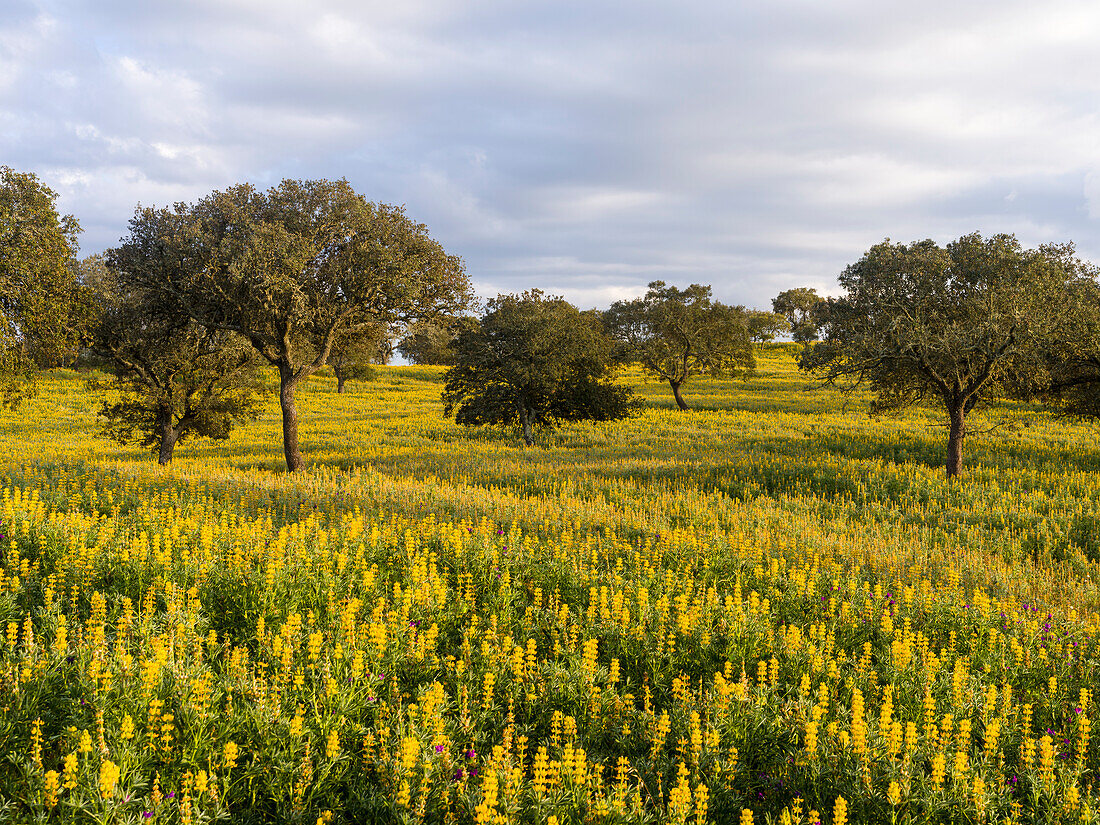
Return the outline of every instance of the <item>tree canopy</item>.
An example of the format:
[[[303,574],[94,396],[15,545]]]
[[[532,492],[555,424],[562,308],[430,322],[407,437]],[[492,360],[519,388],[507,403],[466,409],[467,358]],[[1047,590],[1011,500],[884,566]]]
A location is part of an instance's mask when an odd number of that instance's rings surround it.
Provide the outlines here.
[[[264,193],[245,183],[213,194],[193,204],[178,204],[172,209],[139,209],[131,222],[129,237],[112,253],[111,263],[149,286],[171,294],[188,316],[207,328],[240,334],[279,371],[284,453],[288,470],[301,468],[296,390],[301,381],[325,365],[338,334],[377,325],[385,327],[464,307],[471,294],[463,263],[430,237],[425,226],[410,219],[400,207],[368,202],[345,181],[285,181]]]
[[[823,306],[824,299],[812,288],[803,287],[785,290],[772,299],[773,311],[787,319],[793,340],[802,343],[818,340],[819,334],[819,321],[815,313]]]
[[[477,324],[477,319],[469,316],[441,316],[414,323],[407,329],[397,345],[397,349],[405,359],[415,364],[450,365],[455,364],[455,354],[452,346],[461,329]]]
[[[821,309],[824,340],[803,350],[799,366],[850,391],[863,386],[875,393],[872,412],[897,410],[931,397],[943,405],[949,430],[946,470],[950,478],[961,471],[967,415],[981,403],[1000,396],[1033,394],[1050,387],[1051,343],[1060,339],[1069,314],[1067,299],[1074,285],[1093,280],[1093,271],[1074,257],[1071,245],[1050,245],[1025,250],[1013,235],[998,235],[985,239],[975,232],[942,247],[930,240],[907,244],[879,243],[843,272],[839,279],[847,294],[827,302]]]
[[[96,285],[97,303],[101,311],[94,328],[93,349],[104,361],[111,378],[91,381],[93,388],[107,395],[98,412],[104,434],[122,444],[136,443],[153,449],[161,466],[171,462],[175,444],[194,435],[224,440],[237,423],[256,417],[263,388],[258,371],[258,357],[245,339],[237,334],[201,326],[160,295],[130,288],[108,272]]]
[[[711,300],[711,286],[693,284],[682,290],[658,280],[649,284],[646,296],[629,301],[616,302],[604,314],[604,321],[611,336],[620,343],[619,358],[638,363],[649,372],[670,384],[679,410],[689,409],[681,394],[681,385],[692,375],[707,374],[717,377],[748,373],[755,365],[745,309]]]
[[[746,313],[746,321],[750,340],[755,343],[767,343],[775,340],[778,336],[791,332],[790,322],[783,316],[777,313],[758,310],[751,310]]]
[[[337,393],[343,393],[346,381],[370,381],[378,374],[372,365],[381,359],[382,342],[386,336],[386,330],[378,326],[368,326],[359,329],[345,330],[337,334],[332,344],[327,362],[332,369],[337,380]]]
[[[48,361],[64,349],[73,329],[70,318],[73,306],[79,299],[76,265],[77,238],[81,228],[72,215],[61,215],[56,208],[57,195],[33,174],[18,172],[6,166],[0,166],[0,403],[14,406],[31,388],[30,381],[38,354]]]
[[[612,383],[612,346],[595,319],[580,312],[562,298],[546,296],[537,289],[518,295],[501,295],[489,302],[480,324],[463,326],[454,342],[455,364],[445,373],[445,415],[454,414],[457,422],[466,425],[518,425],[527,446],[533,445],[535,429],[554,425],[559,421],[620,419],[630,414],[634,407],[629,389]]]

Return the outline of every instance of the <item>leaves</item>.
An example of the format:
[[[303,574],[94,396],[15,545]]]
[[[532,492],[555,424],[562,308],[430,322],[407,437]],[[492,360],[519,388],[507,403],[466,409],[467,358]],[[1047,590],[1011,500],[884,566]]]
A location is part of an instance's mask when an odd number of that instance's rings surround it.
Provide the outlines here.
[[[445,414],[454,414],[458,423],[468,425],[501,424],[521,426],[527,443],[531,443],[533,428],[567,420],[611,420],[625,417],[633,410],[629,391],[610,382],[611,345],[592,319],[561,298],[544,296],[538,289],[518,295],[502,295],[489,302],[481,324],[464,326],[454,343],[455,365],[445,373]]]
[[[755,362],[744,307],[731,307],[711,300],[711,287],[693,284],[683,290],[654,281],[644,297],[630,301],[615,302],[603,316],[607,328],[620,345],[619,358],[639,363],[648,371],[673,385],[675,391],[689,376],[704,374],[720,377],[750,372]]]

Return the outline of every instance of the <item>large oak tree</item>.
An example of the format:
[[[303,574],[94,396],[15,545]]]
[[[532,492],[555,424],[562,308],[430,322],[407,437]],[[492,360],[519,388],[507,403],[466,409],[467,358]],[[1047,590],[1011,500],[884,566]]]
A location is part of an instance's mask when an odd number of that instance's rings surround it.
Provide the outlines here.
[[[367,201],[345,181],[285,181],[263,193],[245,183],[213,194],[193,204],[177,204],[173,209],[139,209],[130,224],[130,234],[111,256],[112,265],[149,286],[170,293],[190,317],[206,327],[240,334],[279,372],[285,460],[289,471],[301,468],[296,391],[302,380],[325,366],[337,335],[376,326],[388,327],[440,312],[454,312],[467,304],[471,292],[461,259],[450,254],[399,207]]]
[[[968,415],[981,403],[1003,396],[1029,396],[1050,386],[1051,344],[1061,338],[1072,309],[1067,299],[1074,284],[1092,277],[1090,268],[1073,257],[1072,247],[1055,245],[1025,250],[1013,235],[997,235],[986,239],[975,233],[941,247],[929,239],[909,244],[879,243],[843,271],[839,280],[847,294],[827,301],[818,314],[823,323],[823,340],[804,349],[799,366],[849,391],[864,387],[874,393],[873,412],[898,410],[929,398],[941,404],[948,424],[947,476],[956,477],[962,467]]]

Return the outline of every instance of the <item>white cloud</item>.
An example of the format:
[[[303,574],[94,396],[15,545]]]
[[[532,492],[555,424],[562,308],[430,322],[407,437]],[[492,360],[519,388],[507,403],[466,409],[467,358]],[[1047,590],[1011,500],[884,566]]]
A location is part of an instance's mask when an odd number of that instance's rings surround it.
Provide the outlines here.
[[[62,194],[64,208],[82,218],[88,251],[115,243],[136,203],[159,204],[194,198],[244,179],[266,186],[284,177],[346,177],[370,198],[402,203],[468,264],[472,276],[492,294],[538,286],[587,304],[638,295],[650,280],[711,283],[721,299],[763,306],[779,289],[804,283],[828,289],[841,269],[881,238],[949,240],[971,230],[1017,232],[1026,244],[1075,238],[1082,253],[1100,260],[1100,118],[1095,107],[1100,90],[1100,5],[1079,0],[885,3],[863,0],[635,4],[627,17],[617,2],[381,0],[218,0],[137,6],[122,0],[55,0],[46,15],[34,5],[0,9],[0,157],[13,166],[35,170]]]

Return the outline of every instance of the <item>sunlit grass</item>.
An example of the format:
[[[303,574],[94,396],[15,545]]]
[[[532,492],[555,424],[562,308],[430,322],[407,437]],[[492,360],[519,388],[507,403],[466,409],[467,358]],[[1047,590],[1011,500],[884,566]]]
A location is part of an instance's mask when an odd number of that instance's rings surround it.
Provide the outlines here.
[[[0,821],[318,821],[536,822],[738,821],[750,809],[756,821],[832,821],[840,796],[850,821],[1092,821],[1099,759],[1088,739],[1097,667],[1100,457],[1095,426],[1055,419],[1034,406],[1002,405],[975,419],[964,478],[944,480],[945,432],[936,409],[872,420],[863,403],[800,376],[788,347],[761,351],[757,373],[745,381],[696,380],[684,386],[691,412],[676,411],[669,387],[626,373],[648,406],[627,422],[565,425],[526,449],[514,431],[462,429],[442,416],[440,367],[391,367],[337,395],[332,376],[314,376],[299,392],[304,472],[284,473],[277,403],[225,442],[182,443],[170,468],[159,468],[148,453],[96,437],[95,400],[76,373],[51,372],[20,411],[1,413],[0,750]]]

